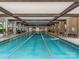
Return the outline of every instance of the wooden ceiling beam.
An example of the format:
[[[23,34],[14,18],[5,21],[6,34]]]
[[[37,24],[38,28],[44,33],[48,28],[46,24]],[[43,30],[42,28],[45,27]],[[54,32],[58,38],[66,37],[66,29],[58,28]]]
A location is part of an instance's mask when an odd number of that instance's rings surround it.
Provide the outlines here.
[[[1,7],[0,6],[0,11],[7,15],[17,19],[18,20],[22,21],[21,20],[21,19],[16,16],[15,16],[9,11]]]
[[[42,20],[38,19],[40,20],[36,20],[30,19],[32,20],[28,19],[29,20],[23,19],[23,20],[27,22],[30,21],[28,22],[39,21],[37,22],[44,21],[49,21],[47,22],[51,21],[48,19],[44,19]],[[9,19],[9,21],[15,21],[22,22],[14,19],[13,19]],[[67,19],[59,19],[56,21],[65,21]]]
[[[39,20],[27,19],[29,20],[23,19],[25,21],[51,21],[48,19],[49,20],[45,19],[41,20],[40,18]],[[8,19],[11,21],[17,21],[19,20],[12,19]]]
[[[66,14],[70,11],[79,6],[79,2],[76,2],[71,5],[61,13],[60,14],[59,16],[55,17],[55,19],[53,20],[55,20],[60,17]]]
[[[14,14],[7,10],[2,7],[0,7],[0,11],[9,16],[10,17],[12,17],[18,20],[24,22],[22,23],[27,23],[25,21],[16,16],[14,16]]]
[[[50,20],[49,24],[53,22],[52,21],[54,21],[58,19],[58,18],[63,16],[75,8],[79,6],[79,2],[75,2],[66,9],[62,12],[61,12],[59,16],[56,16],[51,22]]]
[[[79,1],[79,0],[0,0],[0,2],[68,2]]]
[[[13,16],[22,17],[56,17],[60,15],[58,14],[13,14]],[[79,15],[79,14],[67,14],[63,15],[63,17],[78,17]],[[8,15],[4,14],[0,14],[0,17],[11,17]]]

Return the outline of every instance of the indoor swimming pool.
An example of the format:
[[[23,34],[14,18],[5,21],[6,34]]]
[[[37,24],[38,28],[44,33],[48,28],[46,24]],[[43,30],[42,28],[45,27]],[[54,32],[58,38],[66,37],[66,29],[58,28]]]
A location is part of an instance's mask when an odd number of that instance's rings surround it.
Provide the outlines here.
[[[64,40],[57,37],[48,35],[49,34],[41,33],[33,33],[29,34],[25,34],[12,38],[5,41],[0,42],[0,59],[79,59],[79,46],[73,44],[69,42],[65,41]]]

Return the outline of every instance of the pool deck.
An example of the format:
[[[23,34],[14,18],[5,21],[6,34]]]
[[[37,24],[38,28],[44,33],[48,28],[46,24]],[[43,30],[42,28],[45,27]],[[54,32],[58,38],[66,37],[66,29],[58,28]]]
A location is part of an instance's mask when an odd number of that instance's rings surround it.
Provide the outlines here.
[[[65,40],[73,43],[79,45],[79,38],[74,38],[68,37],[58,36],[61,38]]]
[[[0,41],[2,41],[15,37],[23,34],[25,33],[20,33],[22,34],[13,34],[1,37],[0,36]]]
[[[77,45],[79,45],[79,38],[74,38],[70,37],[60,36],[56,35],[59,37],[65,40],[73,43]],[[51,35],[55,35],[53,33],[49,33]]]

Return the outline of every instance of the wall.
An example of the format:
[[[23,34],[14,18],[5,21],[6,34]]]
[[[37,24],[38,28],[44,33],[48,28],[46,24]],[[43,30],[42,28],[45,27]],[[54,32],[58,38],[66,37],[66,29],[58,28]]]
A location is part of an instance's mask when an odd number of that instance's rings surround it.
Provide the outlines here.
[[[69,34],[77,34],[77,17],[73,17],[75,18],[71,18],[67,20],[67,24],[68,28],[67,31],[68,29]]]
[[[40,31],[39,32],[45,31],[44,32],[48,31],[48,26],[26,26],[29,28],[33,28],[29,30],[31,31],[35,31],[33,32],[38,31],[36,32]]]
[[[68,19],[67,20],[67,31],[69,35],[74,35],[72,36],[78,37],[79,31],[79,17],[73,17]]]
[[[78,18],[78,39],[79,37],[79,16]]]
[[[58,29],[59,27],[59,33],[60,33],[64,34],[65,32],[65,21],[60,21],[59,24]]]
[[[67,21],[56,21],[52,23],[54,24],[50,26],[50,30],[53,34],[60,35],[64,35],[65,31],[65,22]]]

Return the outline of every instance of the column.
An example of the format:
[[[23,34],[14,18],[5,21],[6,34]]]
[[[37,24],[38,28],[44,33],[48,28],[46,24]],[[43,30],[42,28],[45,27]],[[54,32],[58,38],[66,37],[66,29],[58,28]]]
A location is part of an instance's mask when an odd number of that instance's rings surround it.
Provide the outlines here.
[[[4,35],[6,35],[7,37],[8,33],[8,19],[4,18],[4,27],[5,31]]]
[[[13,27],[13,34],[16,34],[16,22],[14,22]]]

